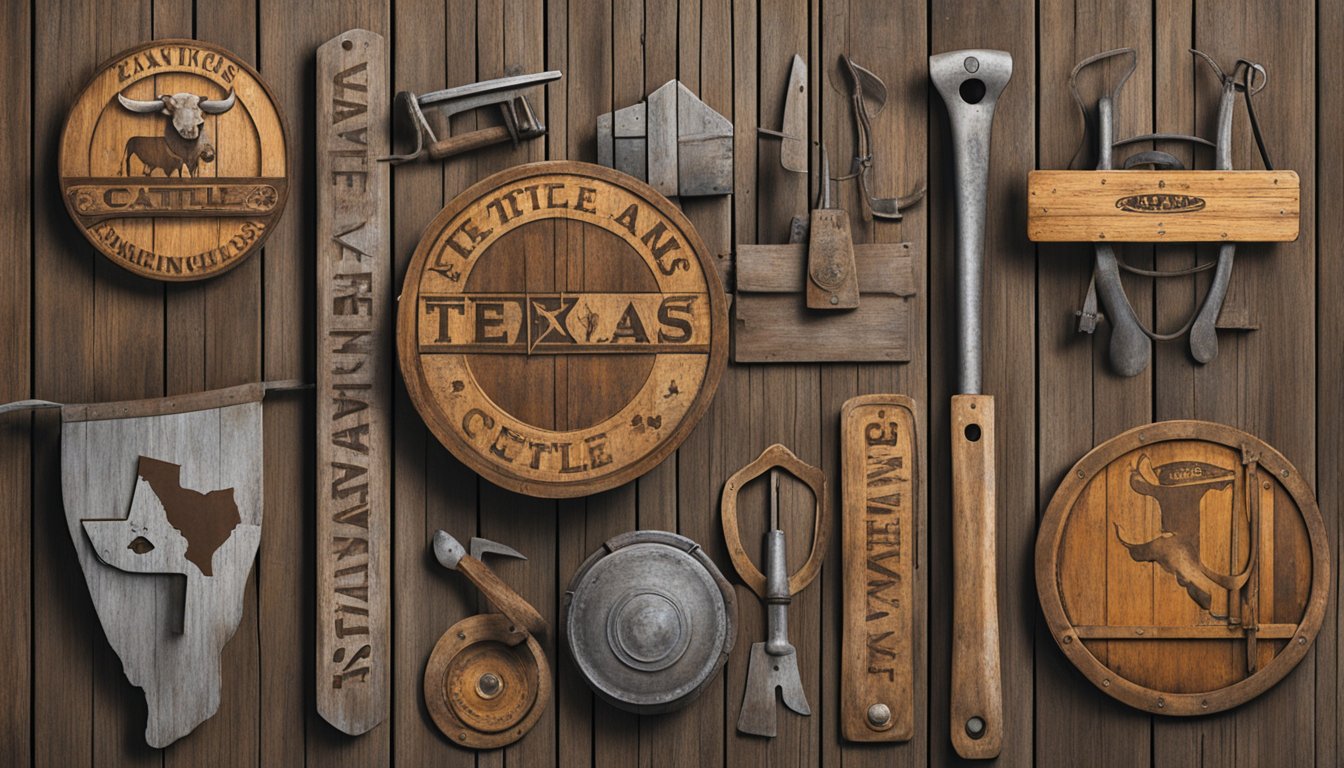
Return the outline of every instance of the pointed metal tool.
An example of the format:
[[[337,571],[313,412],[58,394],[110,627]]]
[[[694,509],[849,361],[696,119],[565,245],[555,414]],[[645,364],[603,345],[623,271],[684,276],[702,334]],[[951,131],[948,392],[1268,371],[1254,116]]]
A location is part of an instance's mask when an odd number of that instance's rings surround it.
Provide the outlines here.
[[[801,56],[794,54],[786,94],[782,127],[779,131],[763,128],[757,128],[759,134],[781,139],[780,163],[787,170],[797,173],[806,173],[808,169],[809,154],[808,149],[808,113],[809,99],[807,67]]]
[[[919,189],[907,196],[892,198],[878,198],[872,194],[869,177],[873,164],[870,120],[884,109],[888,96],[886,84],[872,72],[854,62],[847,56],[842,56],[841,60],[851,82],[851,105],[857,129],[856,153],[851,173],[843,178],[858,178],[865,203],[870,214],[876,218],[898,221],[902,218],[902,210],[911,206],[924,197],[926,187],[921,185]]]
[[[806,716],[812,714],[800,679],[795,648],[789,643],[787,635],[787,609],[792,600],[785,560],[785,537],[779,526],[779,493],[778,470],[770,471],[770,502],[771,530],[765,534],[766,553],[765,588],[763,598],[767,605],[767,641],[752,644],[744,698],[738,722],[738,730],[744,733],[772,737],[776,735],[776,690],[780,691],[783,704],[796,713]]]
[[[536,609],[498,577],[480,558],[486,554],[494,554],[527,560],[524,556],[508,546],[489,540],[475,537],[470,541],[471,555],[458,540],[442,529],[435,533],[433,540],[433,551],[438,562],[446,568],[462,573],[484,594],[486,598],[517,626],[534,635],[545,636],[549,630],[549,625]]]

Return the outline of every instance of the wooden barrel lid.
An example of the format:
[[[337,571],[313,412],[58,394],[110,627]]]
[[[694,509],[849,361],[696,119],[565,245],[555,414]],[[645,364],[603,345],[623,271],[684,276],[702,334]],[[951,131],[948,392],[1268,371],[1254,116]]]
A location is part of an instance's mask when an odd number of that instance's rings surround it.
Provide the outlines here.
[[[1101,691],[1134,707],[1157,714],[1200,715],[1232,708],[1260,694],[1284,677],[1305,655],[1322,624],[1329,588],[1329,556],[1324,524],[1310,486],[1284,456],[1260,439],[1232,427],[1199,421],[1169,421],[1130,430],[1093,449],[1069,471],[1048,507],[1036,545],[1037,589],[1047,624],[1062,651]]]
[[[728,354],[726,301],[713,260],[691,224],[676,206],[645,184],[613,170],[585,163],[552,161],[514,167],[483,180],[454,199],[429,225],[411,261],[400,298],[397,331],[400,363],[411,399],[435,436],[460,460],[498,486],[530,495],[555,498],[586,495],[621,485],[652,469],[684,440],[712,400]]]
[[[226,49],[196,40],[165,39],[142,44],[120,53],[102,65],[71,107],[62,135],[58,161],[60,186],[67,210],[88,241],[116,264],[141,276],[166,281],[190,281],[217,275],[233,268],[262,246],[283,212],[287,197],[288,164],[285,125],[272,93],[254,69]]]

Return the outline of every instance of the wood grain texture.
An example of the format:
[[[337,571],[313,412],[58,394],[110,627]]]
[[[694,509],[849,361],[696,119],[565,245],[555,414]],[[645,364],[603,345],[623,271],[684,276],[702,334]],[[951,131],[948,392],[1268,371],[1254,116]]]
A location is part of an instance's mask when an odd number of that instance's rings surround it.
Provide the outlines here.
[[[292,199],[263,253],[205,285],[142,286],[92,250],[71,226],[57,192],[55,143],[70,102],[103,59],[150,37],[197,37],[224,45],[259,66],[299,137],[314,135],[313,55],[322,41],[356,26],[388,37],[395,88],[428,91],[519,71],[564,70],[534,103],[549,127],[547,138],[393,172],[393,255],[398,286],[419,234],[447,200],[490,172],[531,159],[596,159],[595,116],[635,102],[674,77],[734,123],[734,195],[681,202],[720,265],[739,243],[780,243],[811,198],[806,180],[785,172],[755,126],[779,127],[791,55],[801,53],[810,68],[809,140],[825,139],[836,173],[846,170],[855,139],[839,54],[848,53],[888,83],[889,105],[873,119],[876,193],[903,194],[927,178],[931,195],[896,224],[868,222],[849,182],[838,184],[837,206],[848,209],[855,242],[912,242],[911,363],[728,366],[714,402],[675,455],[631,486],[580,501],[534,502],[493,489],[441,449],[395,383],[393,691],[390,721],[357,739],[341,735],[318,716],[313,698],[314,459],[297,438],[314,434],[313,400],[289,395],[265,406],[267,523],[255,583],[256,611],[225,650],[255,693],[161,756],[141,745],[142,709],[104,640],[73,564],[59,504],[55,415],[34,415],[32,439],[4,419],[0,434],[17,446],[1,452],[6,492],[19,494],[28,527],[4,525],[16,552],[31,557],[30,608],[29,684],[8,690],[31,714],[12,736],[30,735],[32,765],[499,765],[954,765],[945,705],[951,606],[947,464],[928,464],[928,513],[917,521],[915,636],[915,739],[879,747],[842,741],[839,728],[841,592],[839,547],[830,548],[817,584],[797,597],[789,617],[813,717],[780,717],[780,737],[769,743],[734,733],[747,657],[735,652],[719,685],[676,716],[638,718],[596,703],[563,654],[545,644],[557,681],[554,703],[528,737],[506,752],[475,754],[454,748],[431,724],[418,694],[425,661],[441,632],[478,608],[476,592],[432,563],[427,542],[436,528],[487,535],[520,548],[532,560],[498,566],[551,619],[566,577],[606,537],[637,527],[673,528],[701,543],[727,574],[729,566],[714,510],[725,479],[776,440],[839,478],[839,407],[852,395],[901,392],[929,402],[928,455],[947,455],[948,346],[954,337],[945,117],[928,107],[927,54],[974,44],[1013,51],[1016,72],[996,114],[991,221],[987,265],[986,384],[999,406],[999,578],[1006,734],[1000,765],[1161,766],[1339,762],[1340,616],[1333,599],[1310,657],[1271,692],[1233,712],[1182,720],[1140,713],[1096,691],[1066,660],[1044,630],[1029,578],[1037,516],[1071,465],[1097,442],[1154,419],[1198,417],[1235,424],[1268,439],[1312,477],[1338,558],[1337,466],[1339,351],[1339,270],[1329,245],[1344,192],[1335,142],[1344,112],[1317,66],[1342,52],[1337,4],[1259,0],[1049,1],[999,6],[950,0],[683,0],[679,2],[415,0],[336,0],[319,12],[290,0],[123,0],[10,4],[31,20],[2,55],[18,107],[1,118],[32,191],[9,185],[22,221],[4,264],[4,291],[29,303],[4,306],[31,324],[0,339],[0,362],[36,396],[74,403],[183,393],[267,378],[313,378],[315,148],[295,142]],[[1079,58],[1123,45],[1138,47],[1139,69],[1119,97],[1117,133],[1210,131],[1215,82],[1186,52],[1195,43],[1226,67],[1241,54],[1263,61],[1272,78],[1256,103],[1277,167],[1298,172],[1303,190],[1299,241],[1290,245],[1242,246],[1226,304],[1262,327],[1244,336],[1225,335],[1213,366],[1194,366],[1182,345],[1157,345],[1147,375],[1116,378],[1105,359],[1106,325],[1091,339],[1075,333],[1073,314],[1087,286],[1091,258],[1069,246],[1025,242],[1027,172],[1067,166],[1079,126],[1064,80]],[[1180,326],[1207,282],[1126,278],[1139,317],[1165,330]],[[1125,257],[1140,267],[1191,267],[1200,248],[1165,244],[1127,248]],[[1241,110],[1235,139],[1237,168],[1259,167]],[[741,611],[742,650],[763,632],[764,615]],[[493,114],[455,117],[453,132],[498,124]],[[1208,167],[1207,152],[1159,144],[1196,167]],[[31,372],[21,373],[25,337],[30,340]]]
[[[914,527],[919,499],[917,483],[922,461],[919,454],[914,400],[905,396],[867,395],[847,400],[840,413],[842,498],[840,550],[843,567],[843,624],[840,697],[840,726],[845,739],[864,742],[909,741],[914,735],[915,703],[913,695],[915,661],[913,649],[915,541]]]
[[[1292,242],[1299,234],[1300,185],[1298,175],[1292,171],[1032,171],[1028,176],[1027,236],[1034,242]]]
[[[317,57],[316,141],[318,190],[317,325],[317,596],[317,703],[321,716],[347,735],[362,735],[386,719],[390,699],[391,504],[393,295],[390,250],[390,171],[376,159],[389,153],[388,126],[381,109],[390,99],[384,38],[366,30],[351,30],[322,44]]]

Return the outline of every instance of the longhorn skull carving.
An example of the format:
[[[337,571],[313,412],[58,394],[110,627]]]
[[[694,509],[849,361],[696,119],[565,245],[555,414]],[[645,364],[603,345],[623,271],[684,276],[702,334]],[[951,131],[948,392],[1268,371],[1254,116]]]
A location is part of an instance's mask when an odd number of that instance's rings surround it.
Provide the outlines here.
[[[204,114],[222,114],[235,106],[236,94],[231,90],[224,99],[215,100],[188,93],[162,94],[155,100],[137,100],[118,94],[118,100],[125,109],[138,114],[163,114],[170,118],[162,137],[135,136],[128,140],[124,154],[125,174],[130,176],[130,159],[137,156],[144,165],[144,172],[147,176],[156,168],[162,169],[166,176],[176,172],[180,177],[182,166],[186,167],[191,176],[196,177],[200,161],[212,162],[216,153],[204,130]]]

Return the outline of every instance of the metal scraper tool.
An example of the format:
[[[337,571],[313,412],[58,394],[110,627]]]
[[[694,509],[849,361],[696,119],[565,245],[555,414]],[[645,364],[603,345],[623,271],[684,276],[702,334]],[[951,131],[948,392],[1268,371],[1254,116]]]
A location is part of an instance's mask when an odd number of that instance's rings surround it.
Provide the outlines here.
[[[752,644],[744,698],[737,729],[744,733],[772,737],[776,736],[775,691],[780,690],[784,705],[798,714],[808,716],[811,712],[800,679],[795,648],[789,643],[787,635],[787,611],[791,598],[785,560],[785,540],[783,531],[779,529],[779,486],[777,470],[770,470],[770,506],[771,528],[765,535],[765,590],[763,598],[767,605],[767,641]]]

